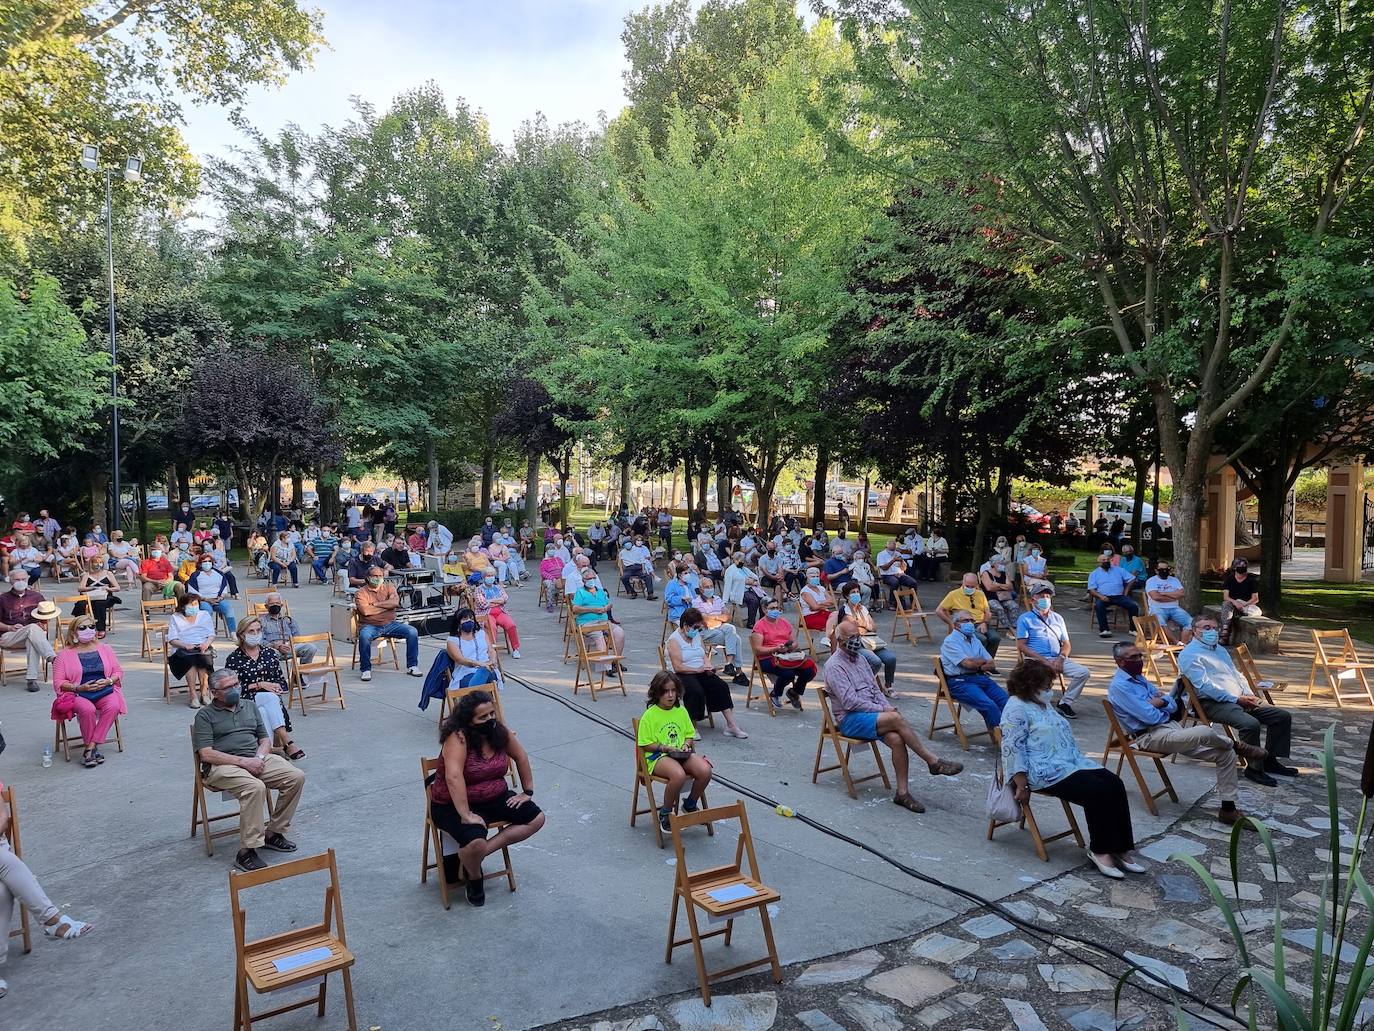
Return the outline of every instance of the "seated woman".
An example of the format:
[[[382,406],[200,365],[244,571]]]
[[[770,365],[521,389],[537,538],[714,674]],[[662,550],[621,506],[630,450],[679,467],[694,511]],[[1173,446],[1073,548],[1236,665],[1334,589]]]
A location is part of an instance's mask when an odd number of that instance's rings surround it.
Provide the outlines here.
[[[582,586],[572,597],[572,611],[579,634],[583,626],[600,625],[607,627],[610,637],[610,650],[619,655],[625,655],[625,634],[622,626],[611,618],[612,603],[595,570],[589,566],[581,569]],[[603,653],[607,652],[606,633],[599,630],[587,634],[587,644],[591,650]],[[592,664],[596,671],[609,670],[616,664],[606,662],[596,662]],[[628,668],[623,661],[618,663],[621,673],[627,672]]]
[[[82,758],[83,767],[91,768],[106,761],[100,750],[117,716],[128,712],[122,692],[122,668],[112,648],[98,640],[95,618],[85,614],[74,617],[67,629],[64,646],[53,661],[53,682],[56,699],[51,710],[54,720],[76,717],[84,743]],[[6,940],[0,934],[0,945]]]
[[[106,636],[109,610],[113,607],[122,604],[121,599],[112,592],[120,587],[113,572],[98,562],[87,563],[82,567],[78,581],[78,591],[88,597],[94,618],[98,637],[102,639]],[[86,603],[78,601],[73,607],[72,615],[80,615],[86,613]]]
[[[267,575],[269,548],[266,537],[260,528],[255,528],[247,538],[247,544],[250,566],[264,576]]]
[[[511,566],[511,553],[499,536],[494,535],[492,541],[487,547],[487,554],[494,568],[494,574],[498,582],[503,585],[512,581]]]
[[[199,597],[189,591],[177,596],[177,610],[170,618],[166,636],[169,647],[168,665],[174,679],[185,679],[188,687],[188,706],[194,709],[210,703],[208,676],[214,667],[214,654],[212,644],[214,633],[213,614],[211,610],[201,608]]]
[[[1088,857],[1104,876],[1123,880],[1125,871],[1142,875],[1147,870],[1133,858],[1133,828],[1125,789],[1119,777],[1079,751],[1068,722],[1048,703],[1055,674],[1046,664],[1026,662],[1012,670],[1006,686],[1010,696],[1002,712],[1001,729],[1003,766],[1017,802],[1025,806],[1033,790],[1082,806],[1089,829]]]
[[[693,781],[688,797],[682,804],[683,812],[690,813],[698,810],[703,792],[711,780],[712,766],[704,756],[696,753],[693,746],[696,732],[689,714],[682,704],[683,686],[677,674],[663,670],[653,677],[649,686],[646,709],[639,719],[637,743],[644,755],[646,766],[650,774],[665,777],[658,814],[660,826],[666,833],[671,830],[670,819],[688,777]]]
[[[124,540],[122,531],[115,530],[107,547],[108,563],[109,569],[117,574],[123,574],[128,588],[132,589],[138,584],[139,557],[135,540],[129,541]]]
[[[40,926],[45,937],[62,941],[72,941],[94,930],[93,924],[76,920],[62,913],[43,891],[29,867],[14,854],[9,839],[10,814],[7,807],[0,803],[0,945],[8,946],[15,900],[28,909]],[[0,977],[0,1000],[6,996],[8,989],[7,981]],[[0,948],[0,971],[5,961],[6,949]]]
[[[441,750],[435,775],[430,785],[430,815],[436,825],[455,839],[460,847],[456,856],[443,856],[445,880],[454,881],[460,873],[466,880],[466,898],[472,906],[483,906],[485,897],[482,863],[486,856],[530,837],[543,827],[545,816],[531,799],[534,789],[529,756],[512,731],[498,721],[492,696],[483,690],[464,696],[440,727]],[[513,762],[523,788],[519,794],[511,790],[505,778]],[[508,824],[488,839],[488,824],[498,822]]]
[[[271,585],[277,586],[283,571],[289,572],[293,588],[298,588],[298,557],[295,547],[289,539],[288,532],[283,530],[277,534],[276,541],[271,545],[268,567],[271,572]]]
[[[851,622],[857,627],[863,647],[860,654],[869,663],[876,677],[879,670],[883,671],[882,692],[888,696],[892,696],[897,662],[897,656],[877,633],[875,621],[866,606],[862,605],[862,593],[857,585],[849,583],[843,604],[830,614],[826,627],[826,635],[833,651],[837,645],[836,631],[841,622]]]
[[[193,542],[202,544],[202,546],[214,538],[218,536],[211,528],[206,519],[200,519],[193,533]]]
[[[486,633],[481,630],[475,612],[470,608],[460,608],[452,617],[446,647],[449,658],[454,662],[454,668],[451,682],[453,687],[470,687],[499,682],[495,661],[490,650]]]
[[[1037,543],[1031,543],[1024,558],[1020,564],[1020,573],[1028,595],[1040,584],[1051,582],[1047,574],[1047,561],[1044,557],[1042,546]]]
[[[561,604],[564,596],[564,590],[562,577],[563,561],[560,557],[554,554],[548,554],[540,561],[539,570],[546,601],[546,612],[553,612],[556,604]]]
[[[984,592],[993,615],[1003,629],[1014,630],[1021,611],[1012,575],[1008,571],[1008,560],[999,552],[994,552],[987,563],[980,568],[978,577],[979,585]]]
[[[486,552],[483,548],[480,535],[471,538],[462,557],[464,563],[470,576],[473,572],[484,573],[489,570],[495,572],[495,568]]]
[[[475,586],[474,596],[480,605],[484,606],[487,619],[487,630],[494,645],[496,628],[500,628],[505,634],[512,658],[517,659],[521,658],[519,636],[515,621],[505,607],[509,604],[509,596],[504,587],[497,583],[496,575],[489,571],[482,575],[480,583]]]
[[[694,724],[704,720],[708,711],[722,713],[726,724],[724,734],[742,739],[749,737],[735,722],[732,697],[728,685],[716,672],[709,660],[710,646],[703,641],[705,619],[702,613],[694,607],[689,607],[682,613],[678,628],[667,639],[666,655],[670,669],[677,674],[682,688],[684,704]]]
[[[295,761],[306,757],[306,753],[292,740],[287,682],[278,651],[264,644],[263,624],[259,617],[253,615],[239,624],[236,631],[238,645],[225,661],[225,668],[238,673],[242,697],[253,702],[275,746],[281,749],[288,759]],[[287,706],[282,703],[283,693],[287,698]]]
[[[807,570],[806,583],[799,595],[803,622],[810,631],[825,632],[830,615],[835,610],[835,601],[829,591],[821,582],[821,572],[814,568]]]

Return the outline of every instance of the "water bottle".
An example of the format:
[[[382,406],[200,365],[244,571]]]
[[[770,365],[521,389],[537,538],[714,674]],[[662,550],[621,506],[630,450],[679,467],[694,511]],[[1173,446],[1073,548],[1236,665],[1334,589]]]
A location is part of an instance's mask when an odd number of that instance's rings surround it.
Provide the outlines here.
[[[51,747],[45,745],[43,750],[41,763],[43,768],[51,768],[53,761],[53,756]]]

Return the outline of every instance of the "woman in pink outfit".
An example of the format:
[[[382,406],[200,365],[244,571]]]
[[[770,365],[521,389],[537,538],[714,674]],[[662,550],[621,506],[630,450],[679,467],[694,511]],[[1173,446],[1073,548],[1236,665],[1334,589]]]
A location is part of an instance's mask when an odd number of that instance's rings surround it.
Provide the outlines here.
[[[112,648],[98,640],[95,619],[87,613],[74,618],[68,628],[64,648],[58,652],[53,664],[53,684],[58,697],[53,706],[53,719],[77,717],[84,742],[82,764],[89,769],[105,761],[100,749],[117,716],[128,712],[122,692],[123,671]]]

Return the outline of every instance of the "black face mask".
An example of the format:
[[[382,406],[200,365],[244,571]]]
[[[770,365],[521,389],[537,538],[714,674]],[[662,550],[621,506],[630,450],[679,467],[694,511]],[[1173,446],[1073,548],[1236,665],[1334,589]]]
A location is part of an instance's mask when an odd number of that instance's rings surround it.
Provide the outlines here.
[[[495,719],[473,724],[474,729],[481,735],[489,740],[495,737],[498,724]]]
[[[279,604],[272,604],[267,606],[267,610],[270,615],[275,616],[279,615],[282,610],[282,606]]]

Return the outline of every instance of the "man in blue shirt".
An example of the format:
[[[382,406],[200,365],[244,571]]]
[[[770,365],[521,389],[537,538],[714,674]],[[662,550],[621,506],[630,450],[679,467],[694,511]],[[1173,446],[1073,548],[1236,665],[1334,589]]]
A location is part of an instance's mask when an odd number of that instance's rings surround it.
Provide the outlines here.
[[[1132,579],[1127,585],[1127,595],[1141,589],[1147,578],[1146,566],[1142,558],[1136,553],[1132,544],[1126,542],[1122,544],[1118,568]]]
[[[974,708],[984,719],[986,726],[990,729],[1000,724],[1002,710],[1009,696],[992,678],[990,673],[995,671],[995,662],[976,634],[976,626],[972,614],[965,610],[956,610],[951,617],[951,628],[940,649],[940,663],[951,694],[958,703]]]
[[[1107,700],[1123,729],[1132,736],[1134,746],[1148,751],[1181,755],[1215,764],[1218,795],[1221,803],[1218,820],[1229,825],[1235,824],[1243,814],[1235,806],[1238,785],[1236,756],[1240,755],[1250,763],[1262,763],[1268,755],[1262,748],[1242,742],[1233,743],[1224,731],[1201,723],[1184,729],[1178,721],[1182,704],[1177,696],[1164,696],[1143,674],[1145,659],[1135,642],[1118,642],[1113,647],[1113,656],[1118,667],[1108,687]]]
[[[1097,567],[1089,576],[1087,585],[1089,594],[1093,601],[1101,639],[1113,636],[1109,628],[1107,605],[1114,605],[1125,609],[1131,618],[1139,614],[1139,607],[1129,596],[1131,576],[1119,566],[1114,566],[1108,556],[1101,556]]]
[[[1297,776],[1298,770],[1281,762],[1290,755],[1291,735],[1291,714],[1279,707],[1263,704],[1237,669],[1229,653],[1219,645],[1219,630],[1215,618],[1203,615],[1193,621],[1194,638],[1177,656],[1179,670],[1195,687],[1207,717],[1213,722],[1225,724],[1236,730],[1243,742],[1258,747],[1261,725],[1266,728],[1265,747],[1268,757],[1262,764],[1256,763],[1246,767],[1245,778],[1264,786],[1277,785],[1272,775]]]
[[[1077,718],[1071,704],[1078,699],[1091,676],[1091,671],[1085,666],[1070,659],[1071,643],[1064,620],[1052,608],[1052,597],[1056,591],[1052,584],[1042,583],[1033,589],[1031,610],[1019,616],[1016,626],[1017,650],[1024,660],[1047,665],[1068,683],[1056,708],[1067,719]]]

